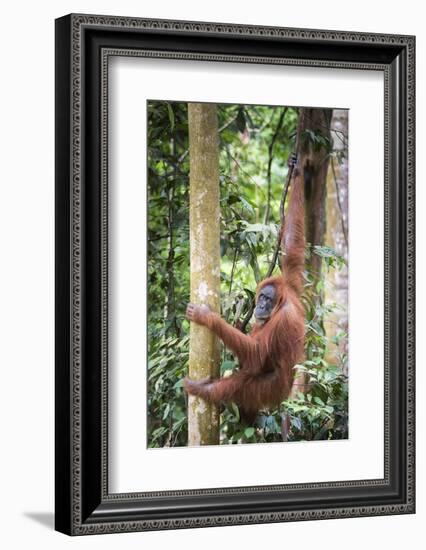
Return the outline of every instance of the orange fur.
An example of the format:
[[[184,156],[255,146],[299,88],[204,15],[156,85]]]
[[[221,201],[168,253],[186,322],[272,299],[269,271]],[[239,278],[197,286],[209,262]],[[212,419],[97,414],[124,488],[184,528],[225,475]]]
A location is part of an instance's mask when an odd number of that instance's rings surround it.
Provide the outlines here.
[[[287,217],[284,228],[282,242],[283,251],[282,268],[282,275],[265,279],[258,286],[256,299],[262,287],[273,284],[276,290],[276,303],[269,319],[265,322],[256,322],[250,334],[246,335],[224,321],[218,314],[208,311],[198,312],[193,320],[206,326],[222,339],[225,345],[238,359],[240,367],[235,373],[228,377],[215,380],[194,381],[185,379],[185,389],[189,393],[215,403],[232,401],[238,404],[245,419],[251,423],[260,409],[276,406],[290,394],[294,378],[294,365],[303,360],[304,346],[304,311],[300,298],[303,283],[304,255],[305,246],[304,233],[304,211],[303,178],[295,169],[292,181],[292,186]]]

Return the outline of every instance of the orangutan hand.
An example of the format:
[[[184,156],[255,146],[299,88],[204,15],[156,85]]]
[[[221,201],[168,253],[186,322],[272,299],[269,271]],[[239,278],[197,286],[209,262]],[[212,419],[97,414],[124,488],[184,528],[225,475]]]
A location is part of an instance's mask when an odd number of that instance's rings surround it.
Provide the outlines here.
[[[205,325],[209,316],[211,313],[209,306],[205,305],[199,305],[188,303],[186,311],[186,315],[187,319],[193,322],[197,323],[201,325]]]

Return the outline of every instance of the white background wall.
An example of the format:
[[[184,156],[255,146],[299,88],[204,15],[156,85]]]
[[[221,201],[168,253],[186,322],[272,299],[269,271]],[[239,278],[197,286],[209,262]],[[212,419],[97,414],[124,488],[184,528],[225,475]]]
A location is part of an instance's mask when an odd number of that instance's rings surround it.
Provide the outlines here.
[[[425,513],[425,405],[421,395],[425,388],[424,358],[425,352],[425,317],[420,308],[425,305],[425,185],[425,151],[426,41],[422,3],[413,0],[378,2],[359,0],[353,2],[302,0],[296,3],[243,0],[217,0],[213,2],[158,0],[148,3],[128,1],[90,0],[83,3],[57,0],[53,2],[17,2],[4,4],[2,8],[1,55],[0,181],[1,185],[0,213],[1,257],[0,312],[1,335],[0,430],[0,544],[7,549],[31,547],[59,549],[71,546],[82,548],[197,548],[231,548],[235,545],[256,548],[267,546],[326,549],[370,547],[379,545],[388,549],[398,549],[424,539]],[[71,539],[53,531],[53,429],[54,259],[53,165],[54,127],[54,18],[70,12],[94,13],[332,29],[411,34],[417,34],[417,137],[418,281],[418,433],[417,458],[418,515],[268,525],[138,534],[108,535]]]

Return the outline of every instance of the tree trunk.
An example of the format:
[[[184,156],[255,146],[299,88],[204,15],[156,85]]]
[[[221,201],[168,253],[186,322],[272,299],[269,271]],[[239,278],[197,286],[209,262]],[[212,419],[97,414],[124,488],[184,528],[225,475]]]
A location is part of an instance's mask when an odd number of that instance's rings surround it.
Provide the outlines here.
[[[334,151],[345,153],[339,162],[333,158],[330,163],[327,182],[327,225],[325,242],[347,260],[348,256],[348,162],[346,137],[348,133],[348,110],[334,110],[331,125],[337,131],[332,134]],[[329,270],[327,277],[327,283],[325,293],[325,303],[336,303],[344,306],[333,311],[324,324],[327,336],[331,340],[340,330],[348,333],[348,268],[346,266],[337,270]],[[343,338],[338,347],[339,354],[347,355],[347,338]],[[328,358],[331,362],[334,358],[335,350],[330,348],[332,355]]]
[[[322,301],[322,297],[317,291],[316,286],[321,277],[322,258],[313,252],[315,245],[323,246],[326,227],[326,210],[327,174],[329,163],[329,155],[326,147],[317,140],[319,136],[330,143],[330,125],[333,109],[301,108],[299,114],[296,149],[299,165],[304,174],[305,196],[305,234],[306,242],[310,249],[310,256],[306,267],[313,277],[311,292],[307,290],[313,314],[318,303]],[[304,373],[296,371],[292,393],[293,397],[299,392],[304,392],[308,390],[307,378]]]
[[[208,104],[189,103],[188,108],[190,171],[190,271],[191,275],[190,292],[191,303],[206,304],[214,311],[220,313],[220,231],[218,125],[216,105]],[[198,380],[208,377],[219,377],[220,351],[218,338],[205,327],[191,323],[190,331],[189,374],[190,379]],[[188,396],[188,446],[219,444],[219,410],[217,406],[203,401],[200,397]]]
[[[310,131],[316,135],[320,135],[327,140],[331,141],[330,130],[330,125],[332,114],[332,109],[304,108],[300,110],[297,138],[299,165],[304,169],[305,187],[305,230],[306,240],[311,249],[311,254],[308,267],[311,271],[315,280],[320,280],[322,257],[312,253],[314,245],[323,245],[326,227],[326,208],[327,174],[329,163],[329,158],[327,150],[324,146],[314,142]]]

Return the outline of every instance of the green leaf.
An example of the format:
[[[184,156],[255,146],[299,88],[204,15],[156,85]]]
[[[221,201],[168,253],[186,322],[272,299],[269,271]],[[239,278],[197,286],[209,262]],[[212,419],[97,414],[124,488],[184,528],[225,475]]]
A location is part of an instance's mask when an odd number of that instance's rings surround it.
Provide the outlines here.
[[[246,199],[242,197],[240,197],[240,201],[245,208],[249,213],[254,214],[254,209],[252,205]]]
[[[175,117],[173,109],[170,103],[167,103],[168,114],[171,128],[172,133],[174,131],[175,123]]]
[[[228,361],[224,361],[221,366],[221,372],[224,372],[228,370],[234,370],[238,366],[236,362],[235,361],[227,360]]]
[[[237,405],[233,403],[231,403],[231,408],[233,413],[236,418],[236,419],[238,423],[240,419],[240,415],[239,410]]]
[[[300,431],[302,428],[302,422],[300,418],[298,417],[291,417],[291,423],[296,429]]]
[[[245,231],[250,232],[263,232],[270,229],[270,227],[271,226],[258,223],[253,224],[247,223],[245,226]]]
[[[324,406],[324,402],[317,396],[314,396],[313,399],[314,402],[321,406]]]
[[[249,427],[245,429],[244,433],[246,438],[250,438],[254,435],[255,431],[255,428],[253,427]]]
[[[274,416],[271,415],[266,418],[266,423],[265,427],[267,432],[270,433],[280,433],[280,428]]]
[[[170,411],[170,404],[168,403],[165,408],[162,419],[165,420],[168,415]]]

